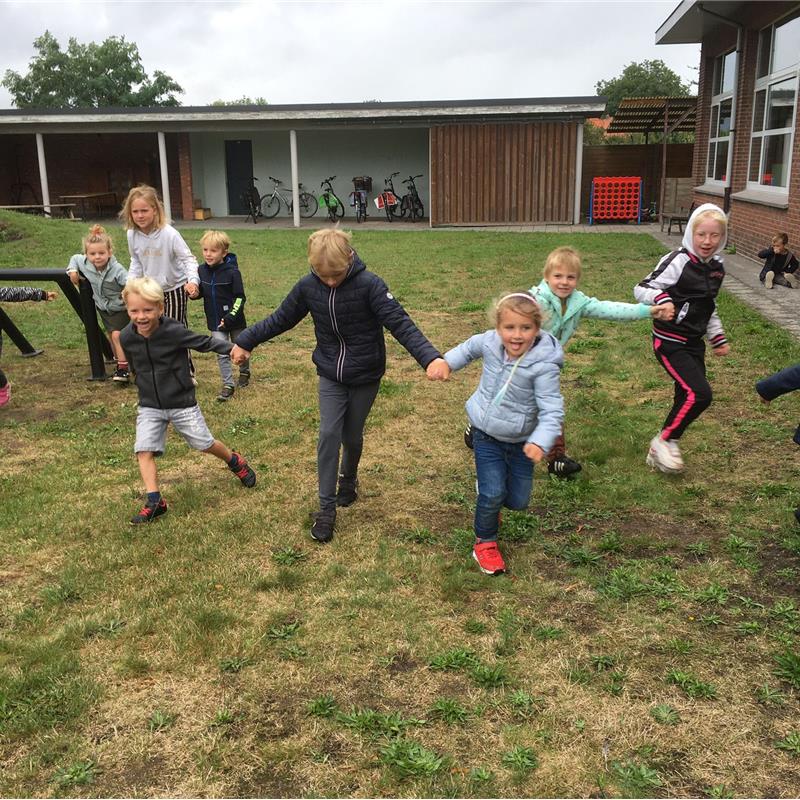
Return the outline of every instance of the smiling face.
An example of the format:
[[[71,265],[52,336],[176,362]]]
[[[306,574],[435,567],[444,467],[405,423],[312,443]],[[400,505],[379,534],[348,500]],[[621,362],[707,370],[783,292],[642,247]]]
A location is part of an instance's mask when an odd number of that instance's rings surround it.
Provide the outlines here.
[[[136,327],[138,333],[147,338],[156,330],[160,323],[160,318],[163,314],[164,308],[163,304],[145,299],[139,293],[129,292],[126,298],[126,306],[129,317]]]
[[[210,266],[216,266],[223,263],[228,251],[219,245],[204,244],[202,247],[203,255],[206,264]]]
[[[705,217],[700,219],[693,229],[692,234],[692,241],[694,253],[704,261],[710,259],[717,251],[725,233],[723,224],[717,220],[710,217]]]
[[[111,251],[105,243],[90,243],[86,248],[86,256],[90,263],[99,271],[104,270],[110,259],[111,255]]]
[[[539,332],[539,328],[530,317],[507,308],[501,310],[498,318],[497,331],[501,338],[506,354],[511,358],[518,358],[529,350]]]
[[[140,197],[132,201],[130,208],[131,216],[136,227],[144,233],[150,233],[153,229],[155,224],[157,209],[143,198]]]
[[[558,265],[554,265],[548,273],[546,279],[548,285],[553,294],[563,300],[567,299],[575,290],[578,284],[579,276],[577,271],[569,267]]]

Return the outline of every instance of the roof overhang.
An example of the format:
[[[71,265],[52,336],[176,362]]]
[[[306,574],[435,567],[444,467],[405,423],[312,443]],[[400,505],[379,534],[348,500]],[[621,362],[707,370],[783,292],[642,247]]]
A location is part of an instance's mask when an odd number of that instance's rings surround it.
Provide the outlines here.
[[[605,97],[574,97],[411,102],[292,105],[175,107],[83,109],[24,109],[0,110],[0,133],[34,132],[51,133],[85,132],[87,127],[96,132],[154,132],[310,129],[344,127],[429,127],[433,125],[454,123],[541,121],[580,121],[603,114]]]
[[[704,0],[682,0],[656,32],[655,37],[655,44],[677,44],[700,43],[721,26],[725,26],[726,22],[719,18],[722,17],[734,24],[746,22],[741,17],[741,12],[746,3],[726,0]]]
[[[617,111],[607,129],[607,133],[640,133],[663,132],[665,125],[670,133],[681,132],[694,132],[697,101],[696,95],[686,97],[652,97],[624,98],[619,104]]]

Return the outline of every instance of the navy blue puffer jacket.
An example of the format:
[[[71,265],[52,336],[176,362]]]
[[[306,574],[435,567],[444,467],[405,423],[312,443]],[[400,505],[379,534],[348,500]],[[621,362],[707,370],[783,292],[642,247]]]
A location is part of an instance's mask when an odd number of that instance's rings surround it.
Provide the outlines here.
[[[236,344],[248,351],[292,328],[310,313],[313,319],[317,344],[312,356],[318,374],[336,382],[352,385],[369,383],[379,380],[385,372],[386,354],[383,327],[387,328],[423,368],[441,355],[416,326],[402,306],[392,295],[380,277],[368,271],[356,254],[343,282],[332,289],[325,285],[311,272],[298,281],[277,309],[265,319],[252,325],[239,335]]]

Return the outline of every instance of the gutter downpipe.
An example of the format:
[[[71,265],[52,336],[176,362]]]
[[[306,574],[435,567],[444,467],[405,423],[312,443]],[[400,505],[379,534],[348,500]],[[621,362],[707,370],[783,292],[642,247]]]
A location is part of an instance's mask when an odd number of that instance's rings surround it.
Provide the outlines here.
[[[35,134],[41,189],[42,193],[43,211],[46,216],[51,216],[48,176],[47,175],[43,136],[40,132]]]
[[[290,129],[290,162],[292,190],[292,203],[293,227],[299,228],[300,224],[299,207],[298,165],[297,137],[295,129]]]
[[[577,128],[576,147],[576,163],[575,174],[574,197],[574,202],[573,225],[579,225],[581,220],[581,196],[583,160],[583,147],[584,121],[578,121],[576,124]]]
[[[158,131],[157,135],[159,154],[159,158],[162,195],[162,200],[168,221],[172,219],[167,158],[165,136],[164,131]]]

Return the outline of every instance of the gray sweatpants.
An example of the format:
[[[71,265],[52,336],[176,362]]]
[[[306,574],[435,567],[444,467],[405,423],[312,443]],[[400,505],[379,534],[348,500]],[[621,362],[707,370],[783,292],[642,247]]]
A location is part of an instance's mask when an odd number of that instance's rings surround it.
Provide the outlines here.
[[[364,426],[379,389],[380,381],[359,385],[346,385],[319,376],[319,391],[320,427],[317,452],[320,510],[331,510],[336,508],[337,479],[340,472],[346,478],[355,479],[362,452]],[[342,451],[341,470],[339,463],[340,447]]]
[[[218,365],[223,385],[233,387],[234,385],[231,357],[227,354],[217,354]],[[223,341],[230,341],[236,344],[236,339],[243,329],[238,329],[231,331],[214,331],[210,332],[211,337]],[[250,374],[250,360],[248,360],[238,368],[240,374]]]

